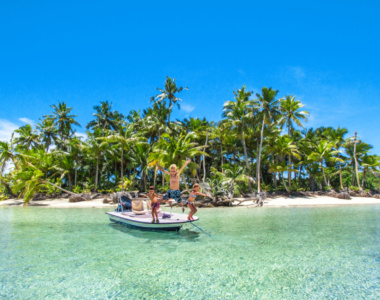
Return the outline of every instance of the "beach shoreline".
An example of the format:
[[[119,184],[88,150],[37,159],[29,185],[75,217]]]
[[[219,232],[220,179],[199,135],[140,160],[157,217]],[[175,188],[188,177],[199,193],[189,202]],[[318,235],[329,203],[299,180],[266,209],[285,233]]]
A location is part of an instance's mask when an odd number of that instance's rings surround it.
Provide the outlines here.
[[[380,204],[380,199],[368,197],[353,197],[349,200],[339,199],[326,196],[295,197],[288,197],[280,196],[278,197],[265,199],[264,207],[308,207],[354,205]],[[28,207],[66,208],[106,208],[115,209],[118,204],[103,203],[103,199],[96,199],[88,201],[76,202],[69,202],[67,198],[54,198],[56,199],[51,199],[32,201],[28,204]],[[9,199],[7,200],[0,201],[0,207],[23,206],[23,199]],[[243,198],[237,198],[235,202],[233,202],[233,207],[243,207],[252,208],[256,206],[253,200],[243,202],[239,205],[236,205],[239,200],[247,200]]]

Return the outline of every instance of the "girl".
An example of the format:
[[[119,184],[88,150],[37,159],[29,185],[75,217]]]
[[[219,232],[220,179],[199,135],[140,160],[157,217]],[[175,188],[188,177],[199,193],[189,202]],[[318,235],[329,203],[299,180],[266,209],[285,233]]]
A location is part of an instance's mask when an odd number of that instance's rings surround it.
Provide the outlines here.
[[[188,216],[188,220],[194,220],[193,215],[197,212],[197,208],[195,207],[194,202],[198,194],[206,197],[208,197],[208,195],[199,192],[199,186],[198,184],[194,184],[192,193],[190,195],[186,203],[190,209],[191,210]]]

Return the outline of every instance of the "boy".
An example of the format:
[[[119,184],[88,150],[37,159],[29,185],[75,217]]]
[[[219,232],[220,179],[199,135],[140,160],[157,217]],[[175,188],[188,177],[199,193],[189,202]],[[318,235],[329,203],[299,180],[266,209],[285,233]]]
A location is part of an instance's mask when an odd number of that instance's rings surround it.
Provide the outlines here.
[[[177,170],[177,166],[174,164],[171,165],[169,169],[170,173],[162,168],[162,167],[158,165],[158,167],[162,172],[170,175],[170,188],[167,192],[162,198],[164,200],[172,200],[174,199],[177,203],[181,205],[182,209],[182,212],[184,212],[184,209],[181,197],[181,193],[179,188],[180,184],[180,175],[184,168],[192,161],[188,158],[185,163],[179,171]]]
[[[159,196],[155,194],[154,187],[150,185],[148,195],[146,195],[150,198],[151,202],[151,204],[152,218],[153,218],[152,223],[159,223],[158,214],[158,210],[160,207]]]

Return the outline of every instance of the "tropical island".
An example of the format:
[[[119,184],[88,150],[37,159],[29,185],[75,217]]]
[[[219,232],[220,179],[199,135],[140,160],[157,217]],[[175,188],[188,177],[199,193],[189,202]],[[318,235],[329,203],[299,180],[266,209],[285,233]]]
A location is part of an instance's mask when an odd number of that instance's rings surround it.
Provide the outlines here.
[[[34,200],[67,197],[72,201],[91,200],[95,198],[107,198],[115,192],[126,191],[145,193],[150,185],[163,194],[169,187],[169,177],[158,170],[158,165],[166,167],[172,164],[183,165],[186,159],[190,158],[191,162],[181,177],[181,189],[186,196],[195,182],[207,185],[211,198],[205,206],[219,206],[252,201],[258,206],[262,206],[265,199],[278,195],[297,196],[303,197],[321,195],[350,200],[354,196],[379,198],[380,180],[380,156],[370,153],[373,147],[360,139],[359,135],[348,136],[348,130],[344,128],[321,127],[315,128],[306,128],[309,112],[302,109],[304,105],[292,95],[280,95],[278,90],[262,87],[260,94],[246,90],[245,86],[225,97],[231,99],[220,107],[222,119],[218,122],[195,118],[174,120],[170,117],[174,109],[181,109],[179,95],[189,88],[178,86],[175,80],[167,77],[163,88],[157,88],[158,94],[150,98],[151,105],[142,111],[119,112],[112,109],[112,103],[104,101],[94,107],[93,120],[84,126],[87,130],[85,137],[77,135],[76,130],[83,126],[76,121],[73,107],[68,107],[64,101],[52,106],[51,115],[42,116],[36,126],[28,124],[15,130],[10,141],[0,141],[0,200],[23,199],[24,206]]]

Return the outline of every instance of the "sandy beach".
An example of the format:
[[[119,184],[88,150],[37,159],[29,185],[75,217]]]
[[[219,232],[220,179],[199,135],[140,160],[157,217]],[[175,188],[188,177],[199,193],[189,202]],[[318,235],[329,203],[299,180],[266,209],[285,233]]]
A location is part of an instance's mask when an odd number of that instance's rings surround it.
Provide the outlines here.
[[[309,206],[325,206],[348,205],[380,204],[380,199],[365,197],[353,197],[349,200],[345,200],[324,196],[315,196],[311,197],[285,197],[267,198],[264,203],[264,206],[273,207]],[[31,201],[28,206],[32,206],[56,208],[112,208],[116,207],[116,204],[107,204],[103,203],[103,199],[96,199],[88,201],[70,203],[67,198],[59,198],[57,199],[51,199],[35,201]],[[23,206],[23,199],[9,199],[0,202],[0,206]],[[250,208],[251,207],[255,207],[253,201],[245,201],[239,205]],[[238,200],[244,200],[244,198],[238,198]],[[234,206],[239,202],[234,202]]]

